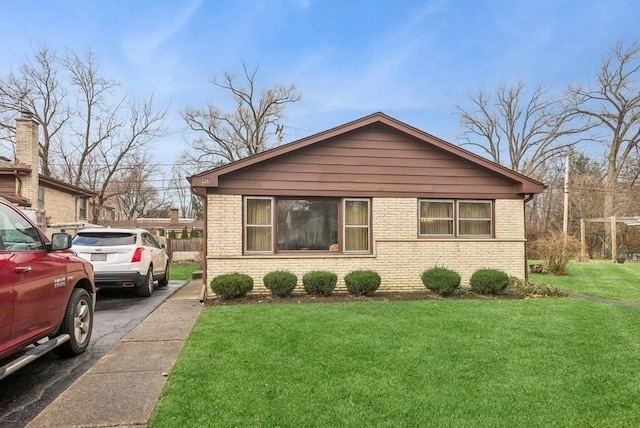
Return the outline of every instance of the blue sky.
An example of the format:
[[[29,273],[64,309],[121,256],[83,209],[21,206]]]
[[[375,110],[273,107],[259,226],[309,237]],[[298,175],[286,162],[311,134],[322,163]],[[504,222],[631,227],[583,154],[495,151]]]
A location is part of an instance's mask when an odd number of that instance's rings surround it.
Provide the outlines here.
[[[104,76],[118,81],[133,94],[141,97],[154,93],[157,101],[170,106],[172,136],[157,143],[156,159],[165,164],[187,147],[183,140],[190,137],[177,113],[187,107],[205,107],[208,101],[228,108],[230,100],[210,83],[211,76],[240,70],[242,60],[251,68],[259,67],[258,84],[264,88],[275,83],[296,84],[303,99],[287,108],[283,142],[292,141],[378,111],[382,112],[453,143],[461,132],[454,106],[465,104],[469,92],[494,89],[500,84],[523,80],[530,87],[540,84],[560,93],[568,83],[585,83],[595,78],[601,60],[620,38],[627,43],[640,38],[640,4],[635,0],[523,0],[495,1],[467,0],[405,1],[261,0],[218,1],[206,0],[35,0],[29,1],[3,0],[0,15],[0,75],[18,68],[38,46],[68,47],[80,52],[90,47],[97,56]]]

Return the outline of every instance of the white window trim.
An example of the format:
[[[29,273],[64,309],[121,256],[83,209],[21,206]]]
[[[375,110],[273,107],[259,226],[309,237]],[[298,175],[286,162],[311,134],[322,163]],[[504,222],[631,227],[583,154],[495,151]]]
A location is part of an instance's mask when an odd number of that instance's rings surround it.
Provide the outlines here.
[[[342,198],[342,244],[341,242],[342,253],[347,254],[371,254],[371,214],[372,212],[371,199],[367,198]],[[347,202],[356,202],[358,201],[367,203],[368,211],[367,218],[368,222],[366,226],[367,230],[367,250],[356,250],[346,251],[346,230],[348,227],[363,228],[365,225],[346,225],[346,208]]]
[[[244,253],[252,255],[261,254],[274,254],[274,240],[273,238],[274,234],[274,230],[275,198],[273,197],[245,196],[243,199],[243,245]],[[247,211],[247,200],[269,200],[271,213],[270,215],[271,219],[271,224],[268,226],[271,227],[271,234],[272,238],[270,243],[271,249],[266,251],[247,250],[247,231],[249,226],[247,223],[248,214]],[[266,225],[253,225],[255,226],[266,227]]]

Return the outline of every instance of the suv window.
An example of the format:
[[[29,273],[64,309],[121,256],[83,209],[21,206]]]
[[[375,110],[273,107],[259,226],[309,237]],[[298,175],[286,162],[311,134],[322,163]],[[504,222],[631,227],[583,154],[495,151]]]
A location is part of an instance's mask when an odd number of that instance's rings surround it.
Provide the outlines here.
[[[0,204],[0,250],[19,251],[42,250],[45,248],[44,244],[38,232],[30,223],[17,213],[5,205]]]
[[[136,236],[134,233],[124,232],[79,232],[73,239],[73,245],[100,246],[136,245]]]
[[[153,236],[147,233],[143,233],[142,237],[145,245],[148,246],[159,248],[160,248],[160,246],[157,242],[153,237]]]

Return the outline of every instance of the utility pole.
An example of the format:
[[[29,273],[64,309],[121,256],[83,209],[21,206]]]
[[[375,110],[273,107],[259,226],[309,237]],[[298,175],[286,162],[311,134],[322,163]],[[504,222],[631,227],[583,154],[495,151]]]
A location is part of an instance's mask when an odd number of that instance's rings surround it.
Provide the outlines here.
[[[564,189],[564,202],[563,225],[563,233],[566,237],[568,233],[568,227],[569,219],[568,221],[569,207],[569,180],[570,160],[570,156],[571,152],[570,149],[567,153],[565,163]]]

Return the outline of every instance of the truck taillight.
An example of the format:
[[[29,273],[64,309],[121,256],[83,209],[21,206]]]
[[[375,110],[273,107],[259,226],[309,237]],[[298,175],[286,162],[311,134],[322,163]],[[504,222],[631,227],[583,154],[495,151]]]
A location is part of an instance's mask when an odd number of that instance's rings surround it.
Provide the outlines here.
[[[144,248],[142,247],[138,247],[136,248],[131,261],[132,263],[139,262],[140,262],[142,258],[142,254],[144,250]]]

